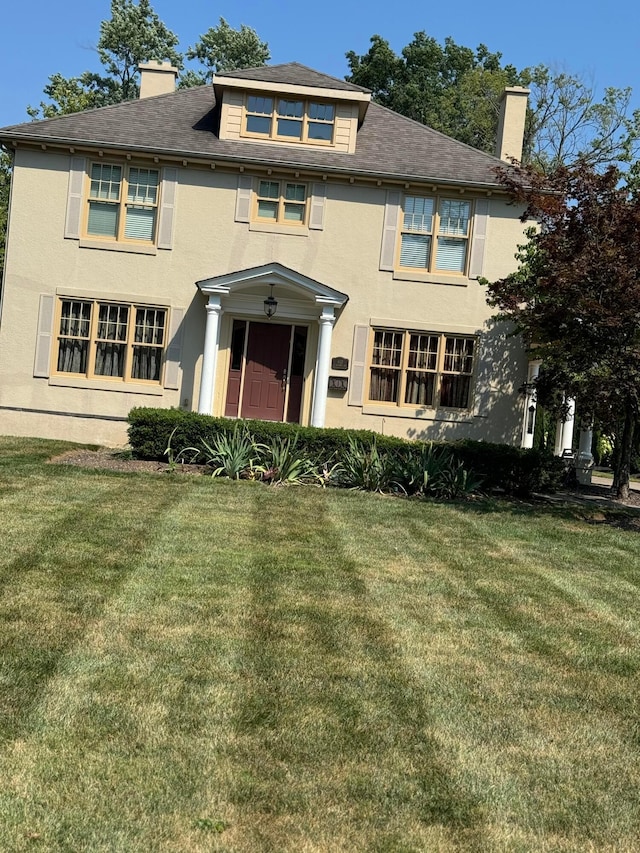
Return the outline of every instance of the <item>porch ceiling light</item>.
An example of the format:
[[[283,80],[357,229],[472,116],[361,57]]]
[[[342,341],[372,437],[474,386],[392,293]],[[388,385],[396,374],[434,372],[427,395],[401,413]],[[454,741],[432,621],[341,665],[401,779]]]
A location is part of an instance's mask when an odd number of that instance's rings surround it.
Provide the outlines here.
[[[277,300],[273,297],[273,285],[270,285],[271,290],[270,294],[264,301],[264,311],[266,315],[269,319],[273,317],[276,313],[278,304]]]

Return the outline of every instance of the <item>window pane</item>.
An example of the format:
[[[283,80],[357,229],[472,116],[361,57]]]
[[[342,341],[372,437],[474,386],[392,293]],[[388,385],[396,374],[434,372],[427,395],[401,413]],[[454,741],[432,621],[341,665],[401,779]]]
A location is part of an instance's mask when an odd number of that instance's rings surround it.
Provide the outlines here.
[[[331,141],[333,134],[333,124],[320,124],[313,122],[309,122],[308,127],[308,138],[314,140]]]
[[[278,104],[278,115],[291,118],[301,118],[303,115],[303,102],[299,101],[292,101],[281,99]]]
[[[374,337],[374,343],[372,361],[373,365],[379,365],[400,366],[402,359],[402,350],[403,334],[398,332],[391,332],[376,330]]]
[[[94,163],[91,168],[91,173],[90,198],[118,201],[120,197],[120,188],[122,177],[122,166]]]
[[[434,370],[437,368],[437,358],[439,338],[436,336],[412,334],[410,337],[410,345],[408,361],[408,366],[411,368]]]
[[[468,408],[470,391],[471,379],[470,375],[462,375],[460,376],[444,374],[442,377],[440,399],[440,405],[445,407],[456,408]]]
[[[418,406],[433,407],[436,373],[407,371],[407,378],[405,396],[405,403]]]
[[[99,339],[116,341],[126,341],[129,311],[128,306],[118,305],[100,304],[99,309],[97,336]]]
[[[284,208],[284,220],[301,224],[304,220],[304,213],[305,209],[304,205],[289,203],[285,203]]]
[[[397,402],[398,393],[401,371],[388,368],[371,368],[371,379],[370,384],[369,399],[373,401],[393,402]]]
[[[128,205],[126,212],[125,237],[131,239],[152,241],[154,237],[155,228],[156,208],[141,207]]]
[[[136,313],[135,334],[134,339],[136,343],[154,344],[161,345],[164,343],[164,333],[166,314],[165,309],[143,308],[137,308]]]
[[[129,179],[127,197],[128,201],[140,204],[155,204],[157,200],[158,180],[158,174],[157,170],[135,168],[131,168],[129,172]]]
[[[300,139],[302,134],[302,122],[300,121],[288,119],[278,119],[277,126],[277,135],[292,138]]]
[[[126,348],[125,344],[121,344],[109,342],[97,342],[96,351],[95,375],[114,377],[124,377],[124,357]]]
[[[68,339],[62,338],[59,342],[58,358],[57,363],[57,372],[86,374],[87,368],[88,340]]]
[[[465,268],[467,241],[463,239],[444,237],[437,237],[436,269],[441,270],[463,272]]]
[[[118,206],[114,204],[97,202],[89,202],[89,214],[87,230],[89,235],[117,237],[118,210]]]
[[[474,341],[470,338],[461,338],[447,337],[445,343],[444,370],[448,372],[455,372],[468,373],[472,372],[473,362]]]
[[[160,381],[162,361],[162,355],[163,351],[161,347],[133,346],[132,373],[132,378],[144,381]]]
[[[90,328],[91,308],[91,303],[87,302],[82,302],[67,300],[63,300],[61,308],[60,334],[66,336],[88,337]]]
[[[305,185],[301,184],[286,184],[285,189],[285,200],[292,201],[304,202],[305,198]]]
[[[404,267],[411,267],[427,269],[429,265],[429,261],[431,246],[431,237],[426,235],[402,234],[401,248],[400,265]]]
[[[470,202],[465,201],[445,200],[440,201],[440,229],[439,233],[449,235],[467,236],[470,213]]]
[[[260,181],[258,195],[262,198],[278,199],[280,194],[279,183],[271,181]]]
[[[431,198],[406,196],[404,203],[404,213],[403,226],[404,230],[415,231],[426,233],[432,232],[432,224],[434,208],[434,200]]]
[[[258,200],[258,218],[267,219],[275,221],[277,220],[278,202]]]
[[[269,97],[257,96],[249,95],[247,103],[247,110],[252,113],[271,114],[273,111],[273,99]]]
[[[247,132],[260,134],[269,135],[271,131],[271,118],[269,117],[247,115]]]
[[[326,104],[311,102],[309,105],[309,118],[324,121],[332,122],[334,119],[334,106],[331,104]]]

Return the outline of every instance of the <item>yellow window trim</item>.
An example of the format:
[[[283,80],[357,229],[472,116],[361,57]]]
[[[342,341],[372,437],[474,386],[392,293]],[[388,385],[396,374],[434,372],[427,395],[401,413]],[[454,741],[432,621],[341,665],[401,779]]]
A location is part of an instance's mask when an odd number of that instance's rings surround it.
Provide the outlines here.
[[[441,410],[454,412],[467,413],[472,412],[475,389],[475,382],[477,363],[478,339],[476,335],[420,329],[398,328],[377,325],[371,328],[367,353],[367,366],[364,405],[379,407],[395,412],[399,410],[417,410],[430,411]],[[438,345],[436,366],[433,370],[425,368],[409,368],[410,340],[411,335],[430,336],[438,338]],[[428,406],[411,402],[405,403],[407,376],[409,371],[434,375],[435,381],[433,404]],[[373,357],[376,332],[396,334],[402,335],[400,366],[386,365],[373,365]],[[472,368],[470,372],[445,370],[446,342],[448,338],[462,339],[473,341]],[[372,368],[379,367],[396,371],[400,377],[396,401],[375,400],[370,398]],[[463,407],[446,406],[440,403],[442,376],[466,376],[470,378],[467,406]]]
[[[251,222],[260,225],[271,225],[274,229],[278,228],[294,229],[302,231],[308,229],[309,201],[309,185],[302,181],[274,178],[270,176],[266,178],[256,178],[252,192]],[[305,193],[304,203],[285,199],[285,189],[288,184],[304,187]],[[260,201],[277,203],[277,209],[276,218],[264,217],[259,216],[259,205]],[[280,185],[278,199],[260,195],[260,183],[271,183]],[[285,219],[285,204],[291,204],[304,209],[301,221]]]
[[[241,137],[265,141],[265,140],[302,145],[309,145],[325,147],[335,147],[337,108],[337,103],[327,100],[311,98],[307,99],[282,93],[256,92],[248,92],[244,99],[242,109]],[[301,101],[303,105],[303,113],[299,120],[302,124],[302,136],[298,138],[277,134],[277,120],[279,116],[277,105],[279,100]],[[247,108],[248,98],[253,95],[259,97],[273,99],[273,109],[270,115],[271,129],[269,133],[255,133],[247,130],[247,116],[258,115],[268,118],[269,113],[254,113]],[[310,122],[331,126],[333,130],[331,140],[310,139],[308,135],[308,126]],[[331,105],[334,110],[334,117],[332,121],[309,118],[309,108],[311,104]],[[289,118],[284,115],[280,118]]]
[[[395,252],[394,269],[400,272],[419,274],[440,275],[450,276],[455,279],[468,279],[468,272],[470,260],[472,235],[472,228],[474,213],[474,200],[470,198],[458,199],[451,195],[425,195],[406,193],[400,207]],[[440,234],[440,205],[441,201],[466,201],[469,205],[469,220],[466,236]],[[406,197],[432,199],[434,203],[432,230],[428,232],[415,231],[404,228],[404,205]],[[427,267],[403,266],[401,260],[402,238],[404,234],[413,234],[431,237],[429,264]],[[437,239],[442,236],[464,241],[466,245],[465,260],[463,271],[436,268],[437,248]]]
[[[78,296],[58,296],[56,298],[54,329],[55,346],[52,346],[50,376],[54,377],[96,380],[115,385],[133,384],[153,388],[163,387],[164,372],[169,333],[170,309],[164,305],[129,302],[123,300],[103,298],[93,298]],[[121,341],[98,338],[99,305],[120,306],[128,309],[126,340]],[[164,315],[163,345],[135,342],[136,313],[137,309],[163,311]],[[61,331],[62,307],[64,302],[77,302],[91,305],[88,336],[63,335]],[[123,345],[125,350],[123,376],[112,376],[95,373],[96,352],[98,344],[104,341]],[[162,363],[158,380],[147,380],[132,376],[133,352],[134,347],[147,347],[151,349],[162,348]],[[63,338],[87,342],[86,372],[59,371],[57,367],[60,348],[60,342]]]
[[[115,244],[124,246],[155,247],[157,243],[158,233],[158,224],[160,209],[160,199],[162,188],[162,169],[142,162],[125,162],[111,159],[101,160],[88,160],[83,189],[82,240],[87,248],[97,248],[97,246],[89,246],[88,243],[101,243],[110,244],[113,249]],[[116,200],[91,198],[91,170],[94,165],[109,166],[118,166],[122,171],[120,190],[120,198]],[[131,168],[154,172],[158,174],[157,192],[155,202],[131,203],[127,201],[129,178]],[[125,237],[126,219],[126,210],[128,204],[155,210],[154,231],[152,239],[147,240]],[[90,206],[91,202],[111,204],[118,209],[117,222],[117,235],[104,235],[90,234],[88,229]]]

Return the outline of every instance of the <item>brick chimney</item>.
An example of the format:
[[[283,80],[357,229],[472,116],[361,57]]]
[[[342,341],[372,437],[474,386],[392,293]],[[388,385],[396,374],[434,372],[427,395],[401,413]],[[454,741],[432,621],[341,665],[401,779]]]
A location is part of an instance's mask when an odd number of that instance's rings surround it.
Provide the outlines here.
[[[522,155],[524,131],[529,90],[523,87],[505,87],[500,106],[500,113],[495,156],[508,162],[512,157],[520,162]]]
[[[176,80],[179,69],[166,62],[158,60],[139,65],[138,67],[141,73],[140,90],[140,99],[173,92],[176,86]]]

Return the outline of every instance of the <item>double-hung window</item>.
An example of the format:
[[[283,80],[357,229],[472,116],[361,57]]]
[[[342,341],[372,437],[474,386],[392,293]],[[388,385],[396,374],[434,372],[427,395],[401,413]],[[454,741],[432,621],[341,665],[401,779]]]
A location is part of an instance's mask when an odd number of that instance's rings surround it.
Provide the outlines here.
[[[335,115],[335,105],[330,103],[291,99],[272,96],[247,95],[244,130],[245,135],[287,141],[320,144],[332,144],[334,135]]]
[[[471,397],[476,341],[473,337],[414,331],[400,331],[389,329],[374,329],[369,371],[369,401],[421,408],[437,408],[468,409],[471,404]]]
[[[465,273],[467,266],[471,213],[471,202],[456,199],[416,196],[405,196],[400,229],[399,267],[404,268],[455,273]]]
[[[151,243],[155,242],[160,181],[159,170],[119,164],[91,163],[90,168],[86,230],[87,236],[102,239]]]
[[[302,226],[306,223],[307,198],[307,185],[296,182],[267,180],[259,180],[257,185],[255,215],[256,222],[268,222],[285,225]]]
[[[94,378],[105,378],[139,382],[160,383],[164,353],[166,346],[167,308],[143,306],[97,300],[60,299],[58,309],[56,369],[59,374],[70,374]]]

